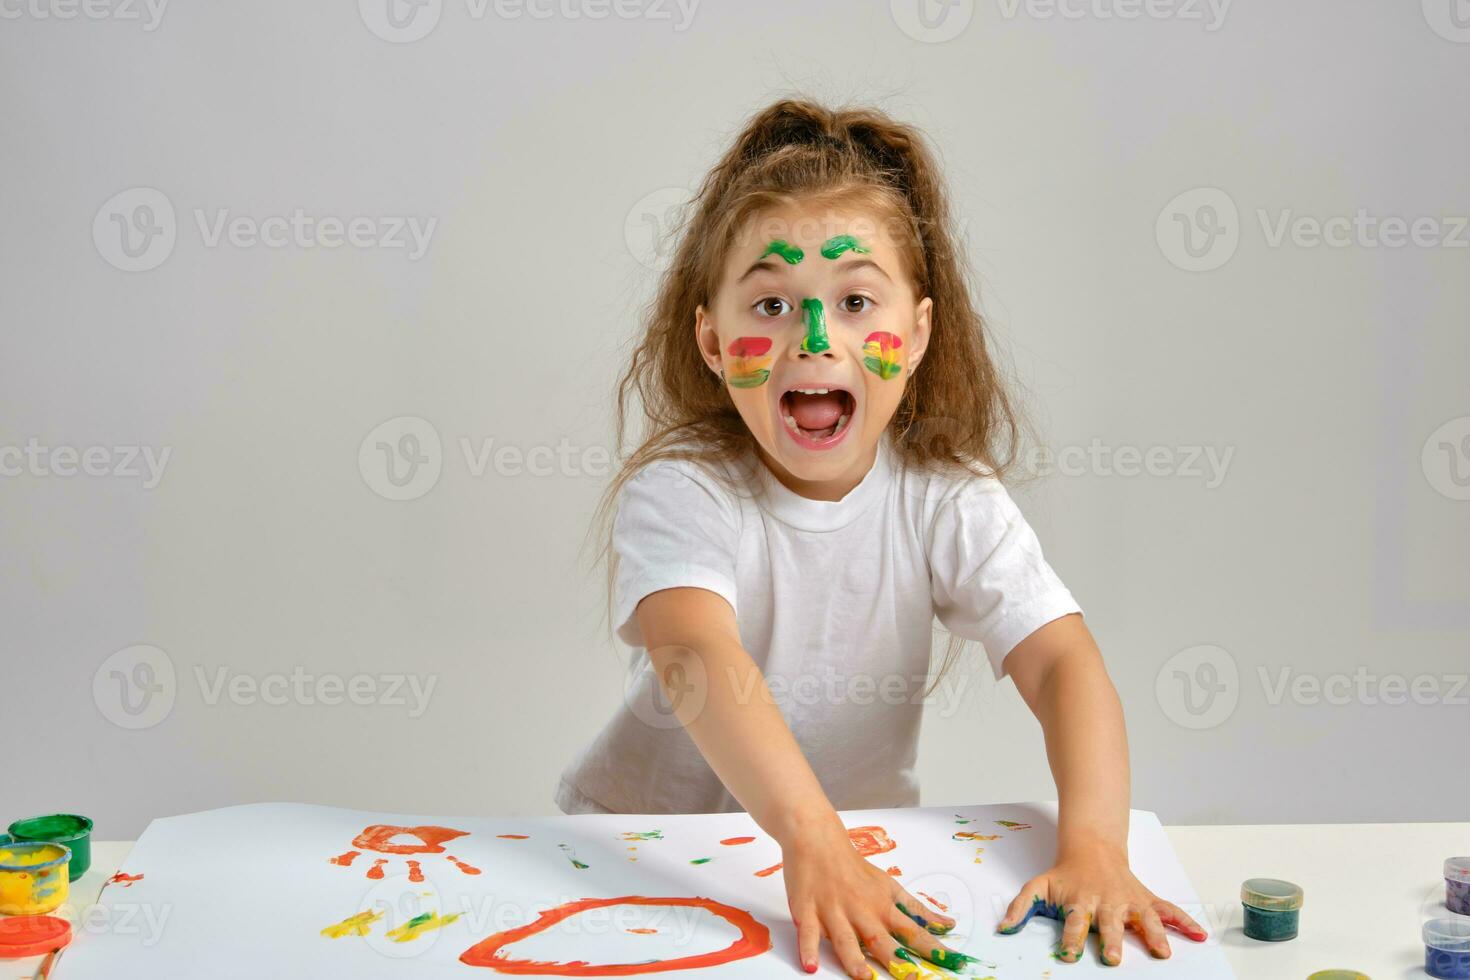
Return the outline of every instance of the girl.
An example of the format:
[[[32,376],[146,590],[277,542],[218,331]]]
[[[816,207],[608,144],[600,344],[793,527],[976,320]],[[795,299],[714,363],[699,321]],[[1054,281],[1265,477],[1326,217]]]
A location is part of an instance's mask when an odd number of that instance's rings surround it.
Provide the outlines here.
[[[953,926],[856,851],[836,810],[918,805],[915,759],[923,699],[909,685],[928,674],[934,617],[953,634],[941,675],[966,639],[982,643],[997,678],[1009,674],[1042,725],[1060,802],[1056,866],[1025,885],[999,925],[1013,932],[1033,908],[1064,917],[1061,959],[1076,962],[1095,928],[1104,964],[1120,963],[1124,928],[1134,928],[1154,957],[1169,956],[1166,925],[1200,941],[1205,934],[1186,914],[1145,889],[1128,867],[1129,770],[1122,708],[1076,601],[1043,557],[1036,538],[1000,481],[1014,457],[1018,426],[965,282],[939,172],[919,133],[871,109],[833,110],[785,99],[756,114],[706,179],[618,392],[618,440],[622,443],[628,398],[636,392],[650,430],[610,486],[601,514],[617,504],[609,540],[612,621],[643,667],[622,708],[563,773],[556,800],[564,812],[747,812],[779,843],[802,966],[813,973],[823,935],[850,976],[868,978],[867,953],[897,976],[916,973],[915,956],[950,967],[967,961],[934,938]],[[672,718],[649,707],[659,692],[675,710]]]

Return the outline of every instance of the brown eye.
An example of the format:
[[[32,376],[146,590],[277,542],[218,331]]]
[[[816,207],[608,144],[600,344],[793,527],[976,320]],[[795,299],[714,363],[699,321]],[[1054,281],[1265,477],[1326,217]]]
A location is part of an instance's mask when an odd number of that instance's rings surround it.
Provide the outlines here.
[[[871,304],[871,300],[867,297],[857,294],[851,294],[843,299],[842,304],[844,312],[853,313],[859,313],[864,312],[867,307],[862,304]],[[854,308],[853,301],[856,301],[858,305]]]
[[[754,307],[759,315],[769,317],[778,317],[784,315],[786,302],[778,297],[768,297],[757,302]],[[771,308],[774,303],[776,308]]]

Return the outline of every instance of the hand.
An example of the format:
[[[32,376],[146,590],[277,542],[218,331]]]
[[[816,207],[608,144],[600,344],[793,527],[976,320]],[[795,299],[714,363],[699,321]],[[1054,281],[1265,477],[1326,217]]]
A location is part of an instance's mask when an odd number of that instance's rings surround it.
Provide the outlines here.
[[[821,938],[825,934],[845,972],[858,980],[871,980],[879,975],[865,960],[865,953],[879,960],[894,977],[923,975],[918,964],[924,960],[958,971],[973,958],[946,947],[933,936],[948,932],[956,925],[953,919],[931,910],[899,885],[894,878],[858,854],[840,821],[832,819],[799,831],[783,842],[783,866],[789,906],[797,930],[799,959],[807,973],[816,972]]]
[[[1063,856],[1050,871],[1026,883],[997,927],[1001,934],[1017,933],[1035,914],[1060,919],[1064,924],[1058,959],[1064,962],[1076,962],[1083,954],[1088,932],[1097,929],[1103,965],[1115,966],[1121,963],[1124,928],[1135,929],[1154,958],[1166,958],[1172,955],[1166,935],[1166,926],[1197,942],[1207,939],[1205,931],[1178,907],[1157,897],[1137,880],[1128,867],[1126,853],[1113,847],[1091,846]]]

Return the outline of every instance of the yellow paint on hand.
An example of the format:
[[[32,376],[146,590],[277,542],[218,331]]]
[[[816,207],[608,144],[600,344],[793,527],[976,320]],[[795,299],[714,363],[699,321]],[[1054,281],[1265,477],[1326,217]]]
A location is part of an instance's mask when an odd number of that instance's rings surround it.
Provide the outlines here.
[[[422,914],[411,919],[403,925],[388,931],[387,936],[395,941],[400,943],[412,941],[424,933],[444,927],[460,918],[460,913],[442,917],[436,912]]]
[[[338,923],[327,927],[321,930],[321,935],[335,939],[350,935],[364,936],[368,935],[372,924],[383,917],[384,911],[373,911],[369,910],[350,916]]]

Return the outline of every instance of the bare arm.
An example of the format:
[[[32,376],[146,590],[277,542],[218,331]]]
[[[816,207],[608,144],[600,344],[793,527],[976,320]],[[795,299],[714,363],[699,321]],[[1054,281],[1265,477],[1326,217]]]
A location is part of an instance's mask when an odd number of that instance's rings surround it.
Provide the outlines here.
[[[699,588],[673,588],[650,594],[637,605],[636,613],[653,666],[680,721],[716,775],[762,828],[783,844],[803,827],[842,824],[770,694],[761,671],[741,645],[733,609],[720,595]]]
[[[933,935],[951,930],[955,921],[928,908],[889,875],[859,855],[773,699],[760,670],[740,643],[734,612],[722,597],[698,588],[674,588],[653,593],[639,602],[636,613],[653,666],[677,716],[715,773],[761,827],[781,845],[786,893],[797,935],[799,960],[807,972],[815,972],[821,939],[825,934],[848,976],[865,980],[873,975],[865,956],[875,956],[893,976],[918,976],[917,959],[960,970],[971,958],[948,948]]]
[[[1126,731],[1121,704],[1097,646],[1080,613],[1060,617],[1034,631],[1007,656],[1005,665],[1022,697],[1041,725],[1060,803],[1058,856],[1080,847],[1105,846],[1126,859],[1130,798],[1130,771]]]
[[[1042,727],[1060,802],[1056,866],[1025,884],[1000,923],[1000,932],[1014,932],[1037,907],[1053,911],[1065,921],[1060,957],[1074,962],[1081,957],[1090,930],[1097,930],[1104,964],[1121,963],[1123,930],[1134,928],[1156,958],[1171,956],[1165,926],[1201,942],[1207,935],[1183,910],[1151,893],[1129,870],[1127,843],[1129,816],[1130,778],[1127,741],[1121,703],[1094,640],[1081,615],[1073,613],[1051,621],[1033,632],[1006,656],[1005,667]]]

